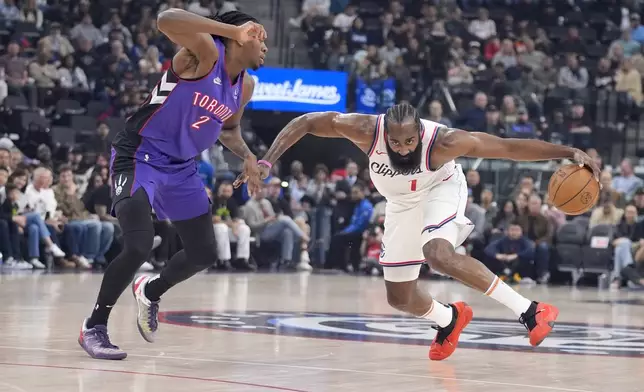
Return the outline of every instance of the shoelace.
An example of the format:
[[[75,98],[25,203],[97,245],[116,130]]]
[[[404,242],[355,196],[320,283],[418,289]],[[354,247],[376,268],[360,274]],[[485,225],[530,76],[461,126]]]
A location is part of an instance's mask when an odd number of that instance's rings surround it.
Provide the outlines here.
[[[119,349],[119,347],[111,343],[109,336],[106,330],[101,328],[95,328],[95,335],[97,339],[101,344],[103,347],[108,348],[115,349]]]
[[[438,326],[432,326],[431,328],[437,331],[436,342],[441,345],[446,341],[451,345],[452,344],[447,338],[449,335],[446,328],[442,328]]]
[[[150,327],[153,331],[157,329],[158,327],[158,316],[157,318],[159,306],[158,303],[151,303],[149,308],[148,309],[148,322]]]
[[[520,316],[519,321],[525,327],[528,332],[530,332],[530,329],[527,324],[528,324],[528,320],[535,320],[535,327],[536,325],[536,318],[538,314],[544,311],[544,309],[541,309],[536,311],[531,315],[526,318],[525,313]]]

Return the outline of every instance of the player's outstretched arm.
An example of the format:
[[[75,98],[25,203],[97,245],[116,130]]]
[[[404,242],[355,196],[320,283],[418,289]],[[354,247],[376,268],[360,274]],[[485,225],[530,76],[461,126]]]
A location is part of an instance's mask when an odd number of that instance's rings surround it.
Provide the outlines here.
[[[368,151],[373,139],[373,131],[375,124],[375,116],[359,114],[344,114],[336,112],[315,112],[305,114],[294,119],[286,125],[278,135],[265,155],[263,159],[273,164],[280,158],[282,154],[307,134],[327,138],[345,138],[350,140],[364,151]]]
[[[594,160],[582,151],[568,146],[554,144],[539,140],[527,139],[502,138],[484,133],[466,131],[448,128],[440,131],[439,138],[435,147],[435,153],[440,157],[440,161],[446,161],[460,157],[469,157],[493,159],[504,159],[518,161],[540,161],[558,159],[571,159],[592,169],[596,177],[599,177],[600,171]]]

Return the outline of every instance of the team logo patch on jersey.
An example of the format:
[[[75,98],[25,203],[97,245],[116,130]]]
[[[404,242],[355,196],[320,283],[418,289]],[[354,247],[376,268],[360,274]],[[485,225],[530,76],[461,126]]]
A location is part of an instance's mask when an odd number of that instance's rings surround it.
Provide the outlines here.
[[[115,205],[119,201],[124,198],[131,196],[132,188],[134,184],[134,173],[119,173],[117,174],[113,174],[112,177],[113,184],[112,185],[112,204]]]
[[[127,184],[128,180],[127,176],[122,175],[121,173],[118,177],[116,177],[114,189],[115,189],[115,194],[116,196],[120,196],[123,190],[123,187]]]
[[[431,322],[427,320],[395,315],[374,315],[331,313],[309,313],[268,311],[226,312],[194,311],[160,312],[159,317],[161,322],[177,325],[240,332],[353,341],[429,346],[435,335]],[[508,320],[476,318],[469,324],[460,336],[459,347],[464,348],[583,355],[608,355],[630,357],[644,357],[644,328],[558,322],[550,336],[537,348],[529,346],[525,328],[515,320]]]

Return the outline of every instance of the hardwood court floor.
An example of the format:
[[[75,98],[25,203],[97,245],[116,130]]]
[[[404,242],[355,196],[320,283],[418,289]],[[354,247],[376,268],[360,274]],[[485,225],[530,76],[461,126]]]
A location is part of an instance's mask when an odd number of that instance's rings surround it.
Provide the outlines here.
[[[137,333],[132,296],[127,291],[114,311],[110,326],[112,340],[130,353],[126,361],[99,361],[88,358],[76,342],[81,322],[91,309],[102,276],[94,274],[37,274],[27,273],[0,275],[0,392],[81,392],[272,391],[347,391],[518,392],[537,391],[600,392],[644,392],[644,292],[615,293],[565,288],[520,288],[530,298],[554,302],[562,312],[554,334],[536,351],[528,346],[524,328],[516,322],[513,313],[455,282],[423,282],[442,301],[466,300],[474,307],[474,320],[461,337],[459,349],[445,362],[430,362],[427,358],[428,344],[435,334],[427,322],[401,316],[386,305],[382,278],[298,274],[200,275],[168,292],[161,305],[163,320],[155,345],[144,342]]]

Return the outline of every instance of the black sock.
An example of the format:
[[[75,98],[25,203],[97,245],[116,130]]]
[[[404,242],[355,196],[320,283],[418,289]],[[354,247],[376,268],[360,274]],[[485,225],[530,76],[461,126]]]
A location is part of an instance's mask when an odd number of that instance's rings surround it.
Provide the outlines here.
[[[173,285],[169,283],[160,275],[156,278],[151,280],[146,284],[144,289],[144,293],[147,299],[154,302],[159,301],[161,296],[173,286]]]
[[[92,328],[97,325],[107,325],[108,319],[111,311],[114,305],[101,305],[97,303],[95,306],[91,315],[87,322],[86,327],[88,328]]]

